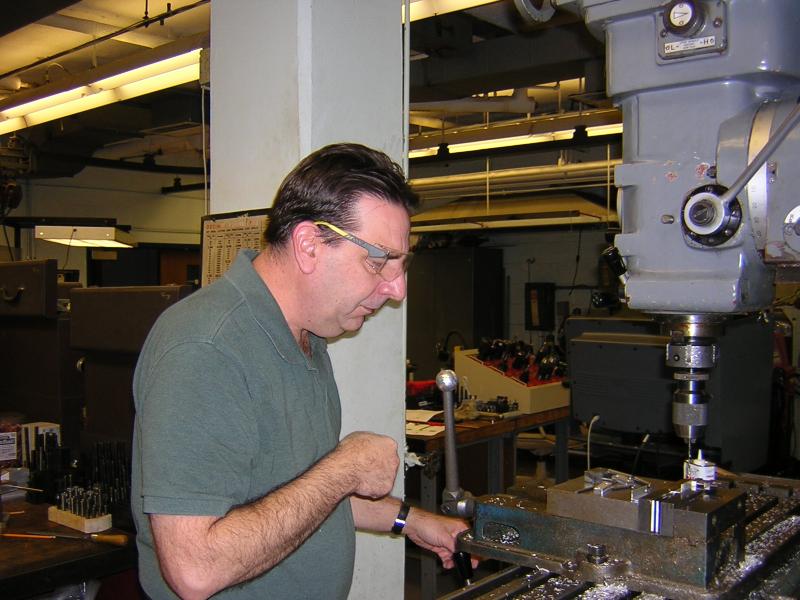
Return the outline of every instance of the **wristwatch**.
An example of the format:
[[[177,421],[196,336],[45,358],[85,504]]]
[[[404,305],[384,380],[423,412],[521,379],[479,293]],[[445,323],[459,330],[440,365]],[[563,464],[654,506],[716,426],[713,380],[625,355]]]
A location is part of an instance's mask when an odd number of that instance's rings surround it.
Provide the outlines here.
[[[407,518],[410,510],[410,506],[404,502],[403,502],[397,515],[395,518],[394,523],[391,529],[391,533],[395,535],[400,535],[405,527]]]

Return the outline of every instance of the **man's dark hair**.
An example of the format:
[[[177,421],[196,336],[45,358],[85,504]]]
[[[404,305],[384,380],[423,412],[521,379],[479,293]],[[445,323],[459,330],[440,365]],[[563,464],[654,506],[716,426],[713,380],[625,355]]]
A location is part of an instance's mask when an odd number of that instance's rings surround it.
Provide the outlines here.
[[[302,221],[326,221],[346,230],[356,230],[360,224],[355,214],[355,207],[359,199],[366,194],[402,206],[412,215],[420,200],[407,183],[400,167],[382,152],[355,143],[343,143],[325,146],[304,158],[283,181],[277,193],[270,214],[265,236],[267,243],[273,246],[282,246],[286,244],[295,226]]]

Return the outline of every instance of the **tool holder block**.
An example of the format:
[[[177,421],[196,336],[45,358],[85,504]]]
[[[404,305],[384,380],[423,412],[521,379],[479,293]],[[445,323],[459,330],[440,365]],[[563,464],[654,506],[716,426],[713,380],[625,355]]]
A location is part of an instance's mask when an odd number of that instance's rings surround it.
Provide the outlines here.
[[[112,528],[112,518],[111,514],[107,514],[92,518],[85,518],[70,512],[61,510],[54,506],[48,507],[48,520],[85,533],[95,533]]]

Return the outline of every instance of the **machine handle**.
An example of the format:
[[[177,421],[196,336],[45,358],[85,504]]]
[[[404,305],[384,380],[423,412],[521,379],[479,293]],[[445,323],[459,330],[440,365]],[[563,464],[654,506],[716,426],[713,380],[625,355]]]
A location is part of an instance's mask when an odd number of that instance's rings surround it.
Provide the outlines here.
[[[469,553],[461,551],[453,553],[453,558],[460,577],[465,585],[472,585],[473,571],[471,557]]]
[[[456,374],[451,370],[443,370],[437,373],[436,384],[442,393],[445,425],[445,490],[459,499],[464,495],[460,487],[456,451],[454,408],[453,392],[456,388],[458,380]]]
[[[800,121],[800,98],[798,98],[798,103],[765,144],[742,173],[734,182],[727,191],[720,196],[719,200],[723,207],[727,206],[730,202],[734,200],[751,179],[788,135]]]

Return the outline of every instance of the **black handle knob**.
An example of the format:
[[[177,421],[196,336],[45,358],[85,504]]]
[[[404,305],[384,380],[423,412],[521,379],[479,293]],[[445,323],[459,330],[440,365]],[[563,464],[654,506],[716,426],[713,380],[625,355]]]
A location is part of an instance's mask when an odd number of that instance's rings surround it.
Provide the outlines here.
[[[611,246],[603,251],[601,255],[602,257],[607,263],[613,274],[618,277],[624,274],[628,270],[618,249],[614,246]]]
[[[470,554],[462,551],[460,551],[453,554],[453,558],[460,577],[466,585],[470,585],[472,583],[473,573],[471,558]]]

